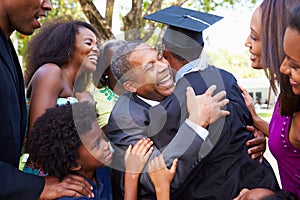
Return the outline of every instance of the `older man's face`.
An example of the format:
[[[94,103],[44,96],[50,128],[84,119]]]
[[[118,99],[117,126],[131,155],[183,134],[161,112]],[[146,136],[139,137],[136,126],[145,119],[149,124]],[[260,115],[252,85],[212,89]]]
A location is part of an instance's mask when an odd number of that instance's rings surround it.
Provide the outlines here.
[[[135,92],[139,95],[145,98],[153,100],[160,101],[166,97],[172,94],[175,88],[171,69],[168,62],[155,50],[149,46],[145,44],[140,44],[136,49],[129,57],[129,62],[135,67],[127,72],[131,76],[131,80],[136,90]]]

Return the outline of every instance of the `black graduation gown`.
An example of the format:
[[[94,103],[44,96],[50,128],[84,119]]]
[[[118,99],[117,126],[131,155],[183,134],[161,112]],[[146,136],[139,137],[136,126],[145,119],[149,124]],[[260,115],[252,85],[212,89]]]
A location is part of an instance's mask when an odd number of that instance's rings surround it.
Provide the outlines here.
[[[209,133],[208,137],[211,141],[211,146],[204,147],[199,151],[198,164],[184,183],[180,190],[171,190],[171,195],[172,199],[207,199],[211,200],[216,199],[231,199],[237,196],[240,190],[245,187],[247,188],[262,187],[275,190],[279,188],[274,172],[266,160],[262,165],[256,160],[251,159],[247,152],[248,149],[245,144],[249,139],[253,138],[253,134],[245,129],[246,125],[253,124],[250,112],[246,106],[243,98],[233,75],[226,71],[210,66],[203,71],[186,74],[176,85],[176,89],[173,95],[167,98],[158,106],[151,108],[150,113],[150,126],[155,124],[157,126],[161,121],[160,127],[164,127],[162,132],[167,132],[170,134],[164,135],[160,133],[152,137],[154,143],[162,148],[174,137],[179,125],[187,116],[185,93],[187,86],[192,86],[196,94],[201,94],[205,92],[208,87],[213,84],[217,85],[217,91],[226,90],[226,96],[229,100],[229,104],[224,108],[231,112],[228,117],[219,119],[218,121],[208,127]]]

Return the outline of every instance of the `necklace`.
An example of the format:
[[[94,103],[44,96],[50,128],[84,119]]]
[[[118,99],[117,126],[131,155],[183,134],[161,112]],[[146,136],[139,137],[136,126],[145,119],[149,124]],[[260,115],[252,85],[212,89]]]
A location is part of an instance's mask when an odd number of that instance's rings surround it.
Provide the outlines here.
[[[298,149],[296,149],[293,145],[289,145],[287,141],[285,140],[289,140],[288,134],[287,133],[287,138],[285,134],[286,128],[288,128],[290,127],[287,127],[287,123],[290,118],[291,117],[286,116],[284,122],[282,123],[282,127],[280,136],[282,141],[283,147],[287,149],[291,149],[293,152],[293,153],[297,154],[299,153]]]

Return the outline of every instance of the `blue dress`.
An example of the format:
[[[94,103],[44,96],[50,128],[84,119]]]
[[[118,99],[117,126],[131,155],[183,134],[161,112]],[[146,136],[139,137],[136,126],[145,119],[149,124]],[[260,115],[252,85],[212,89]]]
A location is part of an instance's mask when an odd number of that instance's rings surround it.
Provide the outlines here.
[[[89,180],[88,181],[93,187],[94,188],[92,192],[94,193],[94,198],[89,198],[84,196],[80,197],[62,197],[57,200],[91,200],[89,199],[98,200],[111,200],[113,199],[112,195],[112,191],[111,176],[109,167],[101,167],[103,168],[98,168],[95,173],[97,183],[96,185],[93,181]]]

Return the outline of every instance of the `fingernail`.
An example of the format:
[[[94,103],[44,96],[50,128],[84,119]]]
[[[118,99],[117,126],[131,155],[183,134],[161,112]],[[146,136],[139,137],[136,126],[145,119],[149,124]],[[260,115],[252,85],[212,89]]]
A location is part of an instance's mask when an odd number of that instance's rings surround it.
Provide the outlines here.
[[[94,198],[94,194],[92,193],[91,197],[92,195],[92,198]]]
[[[91,190],[93,190],[93,186],[91,186]]]

